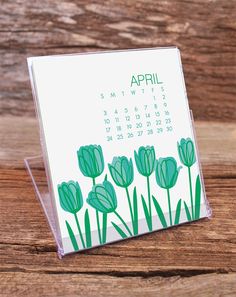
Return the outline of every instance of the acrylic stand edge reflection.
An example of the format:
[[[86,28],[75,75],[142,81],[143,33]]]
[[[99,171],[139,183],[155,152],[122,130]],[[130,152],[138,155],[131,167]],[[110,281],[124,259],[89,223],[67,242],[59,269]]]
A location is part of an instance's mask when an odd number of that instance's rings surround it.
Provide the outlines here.
[[[43,155],[37,156],[24,158],[24,162],[27,170],[29,174],[37,197],[42,207],[50,228],[57,246],[57,252],[60,259],[64,256],[64,252],[63,248],[61,244],[60,238],[57,233],[56,229],[55,214],[54,215],[55,210],[53,208],[51,198],[49,192],[48,183],[43,160]]]

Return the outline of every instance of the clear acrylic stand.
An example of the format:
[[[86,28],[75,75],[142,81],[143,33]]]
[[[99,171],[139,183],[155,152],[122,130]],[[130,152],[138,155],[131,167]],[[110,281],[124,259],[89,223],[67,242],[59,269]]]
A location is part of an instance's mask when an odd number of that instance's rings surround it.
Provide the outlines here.
[[[55,204],[55,200],[51,183],[49,166],[44,133],[43,124],[38,103],[37,89],[35,84],[33,67],[32,66],[32,58],[28,58],[28,65],[33,96],[37,116],[39,124],[40,140],[42,151],[42,155],[33,157],[28,157],[24,159],[25,165],[31,178],[37,197],[42,207],[55,240],[57,247],[58,255],[60,259],[66,254],[68,254],[72,252],[65,252],[63,248],[60,229],[59,229],[57,216],[58,216],[57,210]],[[197,143],[195,140],[196,146],[196,152],[197,160],[199,168],[200,176],[205,202],[205,208],[204,217],[211,218],[211,210],[207,201],[205,191],[201,167],[198,148],[197,147]],[[196,138],[192,114],[190,110],[189,120],[192,124],[192,130],[196,141]],[[163,229],[163,227],[151,231],[154,232]],[[119,239],[114,238],[108,242],[113,242]],[[184,219],[180,224],[188,222]],[[182,68],[181,61],[179,56],[180,67]],[[183,77],[183,84],[185,87],[184,79]],[[146,232],[141,232],[140,235],[145,233]],[[186,99],[187,101],[187,94]]]
[[[57,252],[60,259],[65,255],[59,233],[57,227],[55,212],[53,205],[52,197],[49,190],[48,181],[43,159],[43,155],[38,156],[26,158],[24,160],[25,165],[30,176],[36,193],[36,197],[37,197],[42,207],[55,240],[57,247]],[[202,196],[206,197],[205,189],[204,184],[201,165],[199,157],[199,151],[196,143],[196,153],[200,170],[200,177],[204,195]],[[205,197],[206,210],[207,214],[206,217],[210,219],[212,212],[207,199]],[[192,126],[195,140],[196,139],[196,135],[193,118],[192,112],[190,109],[190,114]]]
[[[42,155],[33,157],[27,158],[24,159],[25,165],[30,176],[35,190],[36,195],[42,207],[50,228],[54,237],[54,239],[57,245],[57,250],[59,258],[63,257],[64,253],[60,237],[58,236],[57,227],[53,205],[49,191],[47,177],[44,164],[43,157]]]

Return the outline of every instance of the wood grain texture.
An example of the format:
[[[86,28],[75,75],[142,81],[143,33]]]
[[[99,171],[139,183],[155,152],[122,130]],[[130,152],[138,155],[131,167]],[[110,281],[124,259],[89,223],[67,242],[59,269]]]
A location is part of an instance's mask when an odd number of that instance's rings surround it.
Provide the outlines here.
[[[196,136],[197,137],[201,160],[206,170],[213,168],[209,174],[221,176],[221,172],[214,171],[214,165],[224,165],[224,170],[229,169],[228,174],[236,174],[235,170],[236,160],[236,122],[229,123],[197,121],[195,123]],[[29,157],[36,156],[41,154],[41,150],[39,138],[39,130],[36,118],[27,117],[5,116],[0,118],[0,161],[1,167],[13,167],[22,168],[23,160],[26,156]]]
[[[20,272],[15,273],[9,273],[4,280],[4,289],[1,293],[11,296],[15,296],[16,292],[20,296],[32,296],[36,297],[47,296],[85,296],[90,297],[95,296],[100,297],[109,296],[145,296],[157,296],[161,297],[170,296],[187,296],[191,297],[202,296],[229,296],[234,297],[236,294],[236,287],[235,283],[236,275],[235,273],[223,275],[219,274],[200,275],[195,277],[183,278],[177,276],[168,278],[160,277],[142,278],[144,277],[117,277],[106,275],[80,274],[51,274],[47,275],[38,273],[31,273],[27,274]],[[13,281],[15,286],[10,286]],[[57,287],[60,282],[61,286]],[[89,285],[89,292],[87,289]],[[29,287],[29,281],[31,285]]]
[[[1,227],[1,266],[4,271],[23,271],[28,272],[35,271],[48,272],[55,272],[59,271],[70,272],[116,273],[120,275],[158,275],[188,275],[211,272],[236,272],[236,239],[235,235],[236,223],[236,210],[232,206],[235,200],[236,190],[235,180],[206,179],[207,195],[213,210],[213,217],[210,221],[206,219],[166,231],[158,232],[132,239],[83,252],[76,256],[68,256],[59,262],[56,253],[56,247],[42,211],[36,199],[26,172],[22,170],[10,169],[2,171],[2,187],[4,191],[0,197],[3,202],[1,206],[2,221],[8,223]],[[6,192],[9,193],[5,201],[4,197]],[[12,229],[14,225],[14,237],[12,237]],[[15,223],[17,217],[17,225]]]
[[[18,287],[17,293],[20,297],[21,290],[26,291],[29,296],[32,292],[26,281],[28,279],[36,284],[35,295],[44,294],[50,296],[68,288],[67,293],[71,296],[81,287],[85,289],[92,286],[87,292],[92,295],[96,289],[101,296],[109,282],[115,287],[110,293],[117,296],[127,289],[135,296],[142,295],[135,284],[139,284],[145,289],[141,292],[149,294],[160,293],[160,297],[172,292],[193,296],[199,291],[198,296],[220,296],[222,290],[226,296],[232,296],[236,288],[235,278],[236,268],[236,208],[231,206],[235,204],[236,186],[236,140],[236,123],[216,123],[196,122],[196,129],[202,162],[207,194],[214,215],[211,220],[204,219],[192,224],[186,224],[179,227],[112,244],[58,260],[56,253],[56,247],[42,211],[36,199],[29,177],[22,164],[24,154],[32,155],[40,152],[36,120],[31,118],[3,117],[0,121],[0,135],[3,140],[0,147],[4,154],[0,157],[1,162],[0,181],[1,181],[0,210],[2,221],[7,223],[0,226],[1,242],[0,254],[2,286],[7,295],[15,291],[13,287],[9,284],[9,280]],[[43,283],[57,281],[61,284],[43,288]],[[217,294],[213,294],[216,285],[221,287]],[[42,285],[37,284],[36,279],[42,279]],[[75,286],[77,278],[81,281]]]
[[[159,1],[155,5],[153,1],[139,0],[126,1],[122,0],[97,1],[89,2],[84,0],[76,1],[30,1],[21,0],[13,2],[3,0],[0,7],[0,76],[1,102],[0,109],[2,114],[25,115],[34,116],[33,105],[29,86],[26,62],[26,57],[30,56],[112,49],[169,46],[175,45],[179,47],[181,51],[190,105],[193,110],[197,120],[236,120],[235,98],[236,92],[235,86],[236,80],[236,57],[235,53],[236,41],[236,26],[235,20],[236,1],[216,0],[217,1],[203,0],[185,1],[181,0],[169,1]]]
[[[0,1],[0,182],[0,296],[124,296],[236,296],[236,103],[236,25],[235,21],[236,1],[216,0],[162,0],[155,2],[148,0],[128,0],[88,1],[82,0]],[[23,157],[41,154],[37,126],[27,69],[26,58],[30,56],[132,48],[167,46],[178,46],[181,52],[189,100],[196,122],[196,130],[207,194],[213,213],[212,220],[203,219],[197,222],[94,249],[59,260],[56,253],[56,247],[41,208],[36,199],[30,179],[24,167]]]

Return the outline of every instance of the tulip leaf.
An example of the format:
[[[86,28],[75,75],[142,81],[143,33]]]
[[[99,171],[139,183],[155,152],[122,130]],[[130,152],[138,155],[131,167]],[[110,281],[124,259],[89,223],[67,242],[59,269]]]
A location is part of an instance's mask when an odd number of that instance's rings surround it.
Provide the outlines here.
[[[134,187],[133,194],[133,213],[134,229],[134,235],[137,235],[138,233],[138,210],[137,195],[136,187]]]
[[[75,251],[79,250],[78,244],[77,243],[76,238],[72,229],[69,223],[66,221],[66,225],[69,236],[70,236],[71,242]]]
[[[158,216],[160,220],[163,227],[163,228],[167,228],[168,226],[163,212],[160,205],[159,204],[157,200],[154,196],[152,196],[154,205]]]
[[[152,218],[150,216],[146,202],[144,197],[142,196],[144,195],[141,195],[142,203],[145,216],[149,231],[152,231],[152,226],[151,222]]]
[[[174,225],[178,225],[179,224],[181,209],[181,201],[182,203],[181,199],[179,199],[176,209],[176,211]]]
[[[196,179],[195,192],[195,219],[199,219],[200,215],[200,211],[201,195],[201,185],[199,175],[198,175]]]
[[[89,248],[92,246],[91,233],[90,221],[88,209],[86,209],[84,219],[85,229],[86,243],[86,247]]]
[[[113,226],[119,234],[123,239],[127,238],[127,236],[120,227],[113,222],[112,223]]]
[[[188,221],[191,221],[192,220],[191,217],[188,207],[185,201],[184,200],[184,205],[186,214]]]

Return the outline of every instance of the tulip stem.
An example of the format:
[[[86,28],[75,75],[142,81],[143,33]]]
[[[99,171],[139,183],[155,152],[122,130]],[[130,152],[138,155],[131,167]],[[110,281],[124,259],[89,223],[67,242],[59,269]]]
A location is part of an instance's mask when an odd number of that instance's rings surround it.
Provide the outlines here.
[[[133,213],[132,206],[129,193],[128,188],[129,187],[124,188],[126,189],[126,192],[129,206],[132,223],[133,229],[134,232],[134,218]]]
[[[114,213],[119,219],[122,223],[128,232],[131,237],[132,235],[132,234],[129,228],[121,216],[115,211],[114,212]]]
[[[168,204],[169,210],[170,225],[171,227],[172,225],[172,213],[171,208],[170,195],[170,191],[167,187]]]
[[[74,215],[76,222],[80,237],[83,248],[85,248],[85,244],[82,233],[78,219],[76,214],[74,214]]]
[[[103,228],[102,234],[103,234],[102,238],[102,242],[105,243],[106,243],[107,226],[107,213],[103,213],[103,223],[102,230]]]
[[[152,231],[152,216],[151,201],[150,186],[150,180],[148,175],[147,177],[147,182],[148,198],[149,213],[150,219],[150,228],[151,230],[149,231]]]
[[[100,244],[102,244],[102,240],[100,227],[99,214],[98,210],[96,210],[96,217],[97,225],[99,240]],[[94,187],[96,183],[96,182],[94,177],[92,178],[93,184]]]
[[[96,215],[97,225],[99,240],[100,244],[102,244],[101,232],[100,228],[99,213],[97,209],[96,211]]]
[[[189,183],[190,193],[191,203],[192,215],[192,219],[194,219],[194,213],[193,200],[192,187],[191,174],[191,170],[189,166],[188,169]]]

